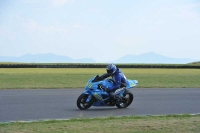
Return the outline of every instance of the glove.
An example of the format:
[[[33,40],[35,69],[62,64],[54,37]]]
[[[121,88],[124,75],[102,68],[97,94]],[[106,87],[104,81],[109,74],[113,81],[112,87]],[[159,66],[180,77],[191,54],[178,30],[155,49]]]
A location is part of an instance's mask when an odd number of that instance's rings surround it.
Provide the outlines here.
[[[104,91],[109,92],[109,88],[104,87],[103,85],[99,85],[99,89],[100,88]]]

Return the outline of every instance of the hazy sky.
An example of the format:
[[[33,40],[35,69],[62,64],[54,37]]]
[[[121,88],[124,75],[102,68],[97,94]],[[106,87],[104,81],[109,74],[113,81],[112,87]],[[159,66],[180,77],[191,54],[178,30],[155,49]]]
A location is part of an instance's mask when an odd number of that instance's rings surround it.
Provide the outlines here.
[[[0,56],[21,56],[28,53],[33,54],[40,54],[53,53],[59,55],[65,55],[75,59],[80,58],[92,58],[98,62],[108,61],[117,59],[128,54],[138,55],[147,52],[154,52],[165,56],[177,58],[187,58],[200,60],[200,0],[117,0],[0,0]]]

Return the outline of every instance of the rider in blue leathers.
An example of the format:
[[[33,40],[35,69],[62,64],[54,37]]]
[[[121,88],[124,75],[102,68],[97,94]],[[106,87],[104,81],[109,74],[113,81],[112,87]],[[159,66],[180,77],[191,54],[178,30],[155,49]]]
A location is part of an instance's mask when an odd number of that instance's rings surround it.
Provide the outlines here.
[[[111,88],[105,88],[104,90],[108,92],[108,93],[113,92],[118,89],[121,88],[126,87],[126,78],[122,71],[113,64],[110,64],[106,67],[107,73],[104,74],[100,76],[101,81],[102,80],[106,78],[111,76],[114,81],[114,86]]]

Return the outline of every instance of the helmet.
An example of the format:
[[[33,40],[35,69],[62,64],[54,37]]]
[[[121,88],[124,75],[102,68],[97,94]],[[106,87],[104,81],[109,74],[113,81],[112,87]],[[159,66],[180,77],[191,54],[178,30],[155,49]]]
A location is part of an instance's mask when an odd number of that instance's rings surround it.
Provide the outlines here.
[[[113,64],[109,64],[106,68],[107,72],[110,76],[114,74],[117,70],[117,67]]]

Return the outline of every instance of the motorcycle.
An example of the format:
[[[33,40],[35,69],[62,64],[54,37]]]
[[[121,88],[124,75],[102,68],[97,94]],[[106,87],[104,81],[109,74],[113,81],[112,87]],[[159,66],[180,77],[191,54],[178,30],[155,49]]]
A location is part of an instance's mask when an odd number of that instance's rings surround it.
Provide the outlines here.
[[[111,92],[110,95],[108,92],[104,91],[104,88],[109,88],[113,86],[114,85],[114,81],[111,79],[107,79],[101,80],[99,79],[99,75],[96,75],[96,76],[89,79],[85,87],[85,92],[84,92],[78,97],[77,102],[77,107],[82,110],[85,110],[91,107],[92,106],[116,106],[119,108],[125,108],[129,106],[132,102],[134,97],[132,93],[129,89],[134,88],[138,83],[138,81],[136,80],[127,80],[127,86],[116,90],[115,92]]]

